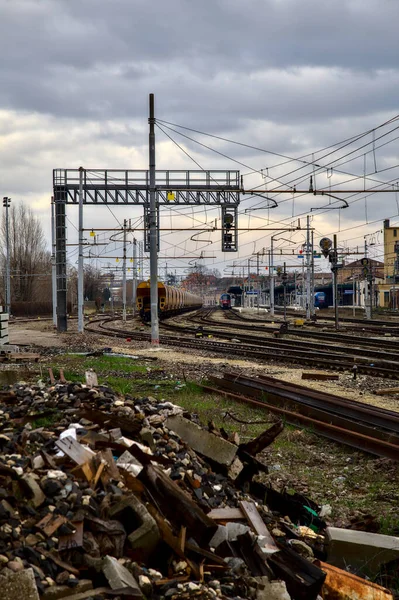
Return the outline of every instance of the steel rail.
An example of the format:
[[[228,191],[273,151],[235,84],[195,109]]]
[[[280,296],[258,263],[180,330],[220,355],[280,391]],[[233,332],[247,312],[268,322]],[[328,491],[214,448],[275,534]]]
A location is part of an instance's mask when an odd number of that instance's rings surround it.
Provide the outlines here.
[[[399,435],[399,413],[392,411],[380,411],[377,407],[373,407],[350,399],[345,399],[329,394],[297,385],[285,385],[279,381],[262,379],[261,381],[231,373],[225,373],[224,379],[238,385],[253,389],[299,404],[305,404],[311,407],[317,408],[327,412],[340,415],[352,419],[356,422],[362,422]]]
[[[244,396],[208,386],[202,385],[202,389],[211,393],[223,395],[229,398],[275,413],[280,416],[285,418],[287,422],[294,425],[307,427],[310,431],[334,441],[345,444],[353,448],[382,457],[389,458],[396,461],[399,461],[399,447],[389,442],[372,437],[328,423],[291,411],[271,405],[265,402],[261,402]]]

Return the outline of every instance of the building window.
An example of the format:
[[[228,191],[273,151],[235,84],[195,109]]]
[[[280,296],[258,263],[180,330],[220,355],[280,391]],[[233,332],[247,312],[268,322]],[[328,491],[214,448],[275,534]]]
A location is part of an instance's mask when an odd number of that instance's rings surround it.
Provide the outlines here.
[[[393,232],[393,236],[396,237],[397,237],[397,229],[394,229]]]

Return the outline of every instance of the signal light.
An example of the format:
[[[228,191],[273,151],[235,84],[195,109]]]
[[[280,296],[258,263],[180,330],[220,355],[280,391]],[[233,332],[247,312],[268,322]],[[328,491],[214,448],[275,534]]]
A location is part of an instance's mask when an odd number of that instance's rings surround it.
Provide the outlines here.
[[[233,225],[234,217],[232,214],[228,213],[227,212],[224,216],[224,226],[227,230],[231,229],[232,225]]]

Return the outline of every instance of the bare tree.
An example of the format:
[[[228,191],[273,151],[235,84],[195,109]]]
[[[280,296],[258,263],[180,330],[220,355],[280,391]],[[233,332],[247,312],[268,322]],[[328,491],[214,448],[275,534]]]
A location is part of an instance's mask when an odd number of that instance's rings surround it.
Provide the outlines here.
[[[103,287],[103,283],[101,274],[100,270],[89,264],[84,266],[84,298],[91,301],[95,301],[97,298],[102,296]]]
[[[9,210],[9,233],[11,280],[11,293],[13,301],[51,301],[51,256],[46,246],[46,242],[40,221],[33,214],[31,210],[26,207],[24,203],[13,204]],[[3,276],[5,273],[6,257],[6,227],[4,214],[0,230],[0,261]],[[4,290],[4,275],[1,286]]]

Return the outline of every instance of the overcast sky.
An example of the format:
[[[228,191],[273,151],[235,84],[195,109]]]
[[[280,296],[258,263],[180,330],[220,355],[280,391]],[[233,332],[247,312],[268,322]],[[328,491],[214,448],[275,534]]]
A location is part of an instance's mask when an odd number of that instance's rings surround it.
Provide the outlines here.
[[[0,183],[2,194],[29,204],[42,221],[47,237],[50,233],[50,203],[53,168],[148,168],[148,93],[156,93],[156,118],[290,157],[306,156],[327,168],[317,171],[316,182],[318,189],[338,186],[363,190],[364,179],[343,184],[352,174],[363,177],[366,164],[366,187],[399,180],[398,121],[326,158],[319,150],[380,125],[399,113],[398,33],[399,0],[201,0],[0,0]],[[165,128],[190,156],[186,155],[157,128],[157,168],[198,169],[192,158],[203,168],[241,169],[246,188],[262,184],[275,188],[282,182],[308,188],[312,167],[286,175],[304,163],[286,162],[274,155],[187,132],[181,131],[226,155],[222,157]],[[343,247],[363,246],[365,234],[379,231],[385,216],[398,223],[399,203],[395,194],[366,194],[347,201],[357,200],[347,210],[311,211],[316,238],[337,233]],[[245,264],[248,257],[270,245],[270,233],[254,231],[240,235],[240,253],[227,256],[220,253],[220,231],[191,242],[191,232],[162,233],[161,254],[169,257],[205,253],[207,265],[231,272],[230,264]],[[294,198],[278,196],[279,206],[268,212],[261,198],[243,198],[239,227],[288,226],[300,216],[305,220],[307,211],[325,205],[327,201],[310,195]],[[218,217],[218,210],[199,209],[162,210],[162,227],[189,227],[211,222]],[[105,206],[85,211],[85,226],[94,228],[119,226]],[[329,163],[365,144],[369,144],[350,156],[359,158],[340,167],[346,174],[328,168]],[[142,207],[116,207],[112,209],[118,221],[142,215]],[[169,259],[168,264],[182,272],[188,261]],[[76,241],[76,229],[68,222],[69,242]],[[70,221],[76,226],[77,210],[68,207]],[[76,261],[76,249],[70,246],[70,261]],[[294,236],[298,248],[304,237],[299,232]],[[263,168],[265,176],[245,174]],[[118,248],[109,247],[110,256],[119,252]],[[264,209],[244,213],[251,206]],[[374,242],[382,242],[376,232]]]

